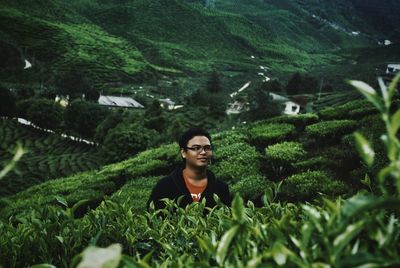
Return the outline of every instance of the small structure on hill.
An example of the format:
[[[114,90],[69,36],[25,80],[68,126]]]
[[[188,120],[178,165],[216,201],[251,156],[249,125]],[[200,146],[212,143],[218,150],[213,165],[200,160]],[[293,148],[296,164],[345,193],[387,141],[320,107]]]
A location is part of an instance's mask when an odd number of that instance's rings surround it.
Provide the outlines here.
[[[400,63],[390,63],[392,64],[387,64],[386,72],[384,73],[389,74],[396,74],[400,72]]]
[[[174,110],[175,108],[175,102],[173,101],[169,98],[164,98],[166,99],[159,99],[160,105],[163,108],[169,110]]]
[[[98,102],[101,105],[112,107],[131,108],[144,108],[144,106],[132,98],[130,97],[109,96],[100,95]]]

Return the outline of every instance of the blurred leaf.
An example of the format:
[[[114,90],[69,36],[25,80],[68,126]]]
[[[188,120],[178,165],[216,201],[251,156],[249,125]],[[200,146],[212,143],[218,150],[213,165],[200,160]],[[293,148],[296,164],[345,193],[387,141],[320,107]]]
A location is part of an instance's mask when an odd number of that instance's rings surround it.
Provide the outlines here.
[[[239,228],[239,224],[235,226],[231,227],[222,237],[219,243],[217,250],[216,256],[216,260],[219,265],[223,265],[225,258],[229,248],[230,244],[235,236]]]
[[[353,80],[349,81],[349,83],[361,92],[370,102],[374,104],[374,105],[378,110],[382,112],[384,111],[384,107],[378,95],[374,89],[370,86],[364,82],[360,81]]]
[[[400,80],[400,74],[397,74],[392,80],[390,84],[389,85],[389,94],[391,100],[394,94],[396,90],[398,84]]]
[[[106,248],[101,248],[90,246],[82,252],[82,261],[78,264],[77,268],[117,268],[121,259],[122,255],[122,248],[120,244],[114,244]]]
[[[49,264],[39,264],[35,265],[29,267],[31,268],[56,268],[56,266]]]
[[[244,220],[245,216],[245,212],[243,199],[238,195],[236,195],[232,203],[232,214],[234,219],[240,222],[241,222]]]
[[[363,229],[364,225],[364,221],[359,221],[359,222],[347,226],[344,232],[338,236],[337,236],[333,242],[334,250],[334,257],[336,261],[340,257],[343,250],[359,232]]]
[[[374,161],[375,152],[374,151],[369,143],[364,137],[361,133],[357,132],[354,133],[356,144],[357,149],[365,163],[369,166],[367,167],[371,167]]]
[[[400,109],[398,110],[397,111],[394,115],[393,115],[391,124],[392,132],[391,134],[394,136],[396,135],[398,130],[400,126]]]
[[[21,145],[19,144],[18,143],[16,150],[16,151],[11,161],[6,165],[4,167],[0,172],[0,180],[9,172],[13,169],[16,164],[21,158],[25,153],[25,152]]]

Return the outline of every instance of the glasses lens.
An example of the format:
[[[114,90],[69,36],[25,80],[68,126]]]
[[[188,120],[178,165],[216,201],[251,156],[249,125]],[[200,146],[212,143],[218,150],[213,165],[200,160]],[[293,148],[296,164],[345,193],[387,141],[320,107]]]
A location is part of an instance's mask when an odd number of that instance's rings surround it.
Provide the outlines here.
[[[205,152],[209,152],[213,150],[212,149],[211,145],[199,146],[200,145],[195,145],[191,147],[187,147],[187,149],[194,151],[197,153],[199,153],[204,150]]]

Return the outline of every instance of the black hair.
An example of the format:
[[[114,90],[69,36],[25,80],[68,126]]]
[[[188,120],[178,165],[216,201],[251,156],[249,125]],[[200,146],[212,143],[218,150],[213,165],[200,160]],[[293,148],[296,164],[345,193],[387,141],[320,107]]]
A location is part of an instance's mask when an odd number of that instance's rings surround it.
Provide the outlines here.
[[[179,140],[179,147],[186,150],[187,146],[189,140],[196,136],[204,136],[208,138],[211,144],[211,137],[209,133],[205,130],[200,128],[190,128],[182,134]]]

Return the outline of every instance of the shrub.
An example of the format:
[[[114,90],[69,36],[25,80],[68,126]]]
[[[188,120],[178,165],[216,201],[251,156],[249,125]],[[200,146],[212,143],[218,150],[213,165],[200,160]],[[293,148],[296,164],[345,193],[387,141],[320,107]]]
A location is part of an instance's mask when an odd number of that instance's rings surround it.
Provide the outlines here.
[[[298,161],[303,159],[306,155],[306,152],[303,148],[302,144],[297,142],[284,142],[269,146],[265,149],[266,157],[266,161],[264,166],[266,174],[272,177],[273,176],[274,180],[280,180],[284,176],[288,175],[294,171],[293,164]]]
[[[265,149],[266,153],[267,156],[269,160],[274,161],[281,163],[292,163],[297,161],[306,155],[306,151],[303,148],[302,144],[297,142],[283,142],[273,145],[269,146]]]
[[[283,124],[285,123],[279,124],[270,123],[264,124],[266,123],[260,123],[262,124],[257,124],[252,127],[248,130],[248,134],[250,141],[254,145],[259,148],[264,148],[269,145],[281,141],[288,139],[293,135],[295,131],[295,127],[290,124]]]
[[[311,170],[321,169],[319,170],[336,169],[337,167],[337,163],[333,160],[329,158],[322,156],[316,156],[311,158],[310,158],[303,161],[299,161],[293,164],[293,167],[297,170],[295,171],[301,172]]]
[[[318,196],[320,193],[331,196],[335,196],[347,193],[349,188],[341,181],[336,180],[328,176],[325,172],[321,171],[306,171],[308,172],[299,173],[291,176],[284,180],[282,187],[282,195],[286,198],[290,200],[303,201],[310,200]]]
[[[284,123],[291,124],[295,125],[295,126],[298,131],[302,131],[308,125],[316,123],[320,120],[317,114],[311,113],[305,113],[307,114],[289,115],[283,115],[271,118],[262,122],[271,123]]]
[[[366,115],[377,112],[376,108],[372,107],[367,100],[362,99],[358,100],[351,101],[342,105],[327,108],[320,111],[319,114],[320,118],[324,120],[343,119],[358,119]]]
[[[253,175],[246,177],[241,180],[233,185],[231,189],[232,194],[237,194],[241,195],[244,199],[249,200],[253,200],[257,199],[262,196],[267,188],[267,187],[271,186],[271,182],[266,179],[265,177],[258,175]]]
[[[104,141],[103,148],[103,154],[109,162],[115,162],[120,161],[136,154],[141,151],[143,151],[152,145],[153,140],[158,134],[155,130],[151,130],[144,127],[138,124],[127,126],[120,124],[115,128],[109,131]]]
[[[306,127],[306,132],[309,137],[315,139],[319,141],[330,142],[330,143],[335,142],[342,136],[350,132],[354,131],[357,126],[357,122],[353,120],[333,120],[331,121],[325,121],[310,125]]]
[[[260,164],[260,159],[261,155],[251,146],[246,143],[236,143],[221,147],[216,147],[214,151],[213,160],[216,162],[210,166],[210,169],[215,172],[216,176],[224,180],[228,181],[232,180],[237,181],[243,178],[251,175],[255,175],[259,174]]]
[[[42,128],[54,130],[59,130],[61,127],[63,121],[63,117],[64,111],[63,107],[51,100],[43,99],[31,99],[32,103],[27,111],[28,120],[29,120],[36,125]]]

